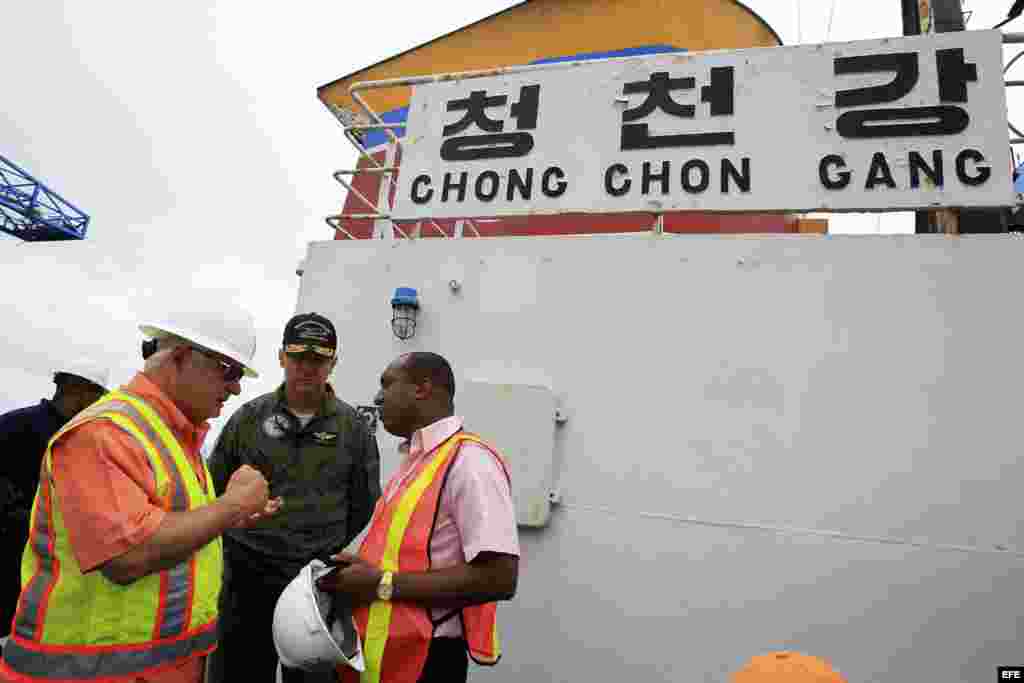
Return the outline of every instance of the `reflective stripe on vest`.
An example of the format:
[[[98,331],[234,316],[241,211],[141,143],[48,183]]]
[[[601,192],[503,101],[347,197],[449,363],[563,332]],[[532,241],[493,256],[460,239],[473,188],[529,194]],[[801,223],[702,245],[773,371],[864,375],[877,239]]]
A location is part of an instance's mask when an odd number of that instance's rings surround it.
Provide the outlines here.
[[[220,586],[222,555],[220,538],[207,544],[187,561],[124,586],[111,582],[98,571],[82,574],[74,557],[54,488],[52,452],[55,444],[70,431],[92,420],[108,420],[129,434],[146,453],[163,510],[182,513],[212,502],[212,480],[207,470],[203,486],[181,446],[157,413],[143,401],[125,392],[111,392],[77,416],[51,439],[42,463],[40,486],[32,509],[30,536],[22,561],[22,591],[15,620],[15,628],[5,648],[0,672],[20,681],[99,681],[148,674],[210,651],[216,643],[216,601]]]
[[[366,536],[359,553],[363,559],[385,571],[425,571],[431,568],[429,549],[443,489],[450,469],[462,444],[468,441],[481,445],[493,455],[508,478],[507,469],[495,450],[474,435],[458,432],[442,444],[432,457],[424,458],[387,501],[382,497],[378,502]],[[366,668],[361,675],[348,667],[339,667],[343,682],[380,683],[416,683],[423,669],[435,627],[428,609],[399,601],[376,601],[369,605],[352,611],[362,641]],[[501,653],[496,621],[496,603],[489,603],[461,609],[463,630],[471,656],[479,663],[489,665],[496,663]]]

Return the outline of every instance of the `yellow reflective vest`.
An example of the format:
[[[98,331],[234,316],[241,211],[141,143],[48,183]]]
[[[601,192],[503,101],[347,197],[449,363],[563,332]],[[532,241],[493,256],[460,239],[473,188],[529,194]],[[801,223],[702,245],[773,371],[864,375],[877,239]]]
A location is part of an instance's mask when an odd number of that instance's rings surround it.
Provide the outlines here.
[[[32,509],[29,540],[23,553],[21,571],[22,589],[10,639],[4,649],[0,673],[14,681],[111,681],[148,675],[180,665],[185,660],[207,654],[216,644],[217,604],[222,572],[222,540],[214,539],[185,562],[123,586],[110,581],[98,570],[83,575],[73,554],[57,498],[53,473],[53,448],[67,433],[94,420],[108,420],[132,436],[146,452],[156,483],[168,511],[183,512],[209,504],[214,498],[210,475],[206,472],[206,486],[202,485],[182,447],[154,409],[139,398],[122,391],[111,392],[77,416],[52,438],[42,461],[40,484]]]

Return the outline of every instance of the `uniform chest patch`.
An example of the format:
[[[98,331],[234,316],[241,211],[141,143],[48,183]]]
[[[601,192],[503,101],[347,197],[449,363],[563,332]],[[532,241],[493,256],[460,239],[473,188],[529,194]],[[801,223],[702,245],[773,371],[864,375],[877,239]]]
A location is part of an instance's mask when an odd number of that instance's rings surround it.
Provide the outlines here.
[[[262,426],[264,433],[271,438],[281,438],[286,434],[288,426],[287,418],[279,414],[275,414],[265,419]]]

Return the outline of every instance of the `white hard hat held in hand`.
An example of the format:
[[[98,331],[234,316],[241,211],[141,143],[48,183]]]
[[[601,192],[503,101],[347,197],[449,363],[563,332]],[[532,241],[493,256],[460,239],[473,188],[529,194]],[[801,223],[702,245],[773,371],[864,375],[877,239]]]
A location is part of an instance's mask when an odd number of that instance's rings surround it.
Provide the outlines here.
[[[54,374],[65,374],[74,376],[80,378],[97,385],[105,390],[109,390],[110,376],[109,368],[89,358],[80,358],[70,362],[62,364],[55,369]]]
[[[204,349],[220,354],[242,366],[246,376],[254,378],[259,376],[251,364],[255,351],[256,335],[254,319],[248,312],[232,306],[219,309],[211,309],[201,305],[194,308],[172,311],[145,321],[138,327],[144,335],[152,339],[170,335],[176,336]]]
[[[279,659],[284,666],[311,672],[333,671],[338,664],[345,664],[361,672],[365,667],[361,645],[349,608],[340,606],[332,611],[333,596],[315,587],[317,580],[334,569],[321,561],[314,559],[302,569],[281,594],[276,605],[273,618],[273,638]]]

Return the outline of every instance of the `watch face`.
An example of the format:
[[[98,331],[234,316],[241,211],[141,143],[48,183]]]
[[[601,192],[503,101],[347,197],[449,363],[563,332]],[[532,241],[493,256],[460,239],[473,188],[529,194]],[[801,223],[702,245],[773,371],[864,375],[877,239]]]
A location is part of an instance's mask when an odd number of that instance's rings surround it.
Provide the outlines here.
[[[379,599],[386,601],[391,600],[393,589],[392,577],[389,573],[385,573],[382,577],[380,582],[377,587],[377,594]]]

